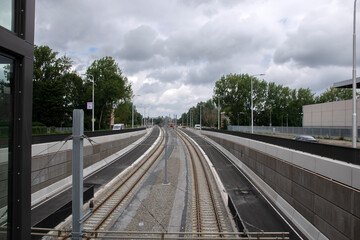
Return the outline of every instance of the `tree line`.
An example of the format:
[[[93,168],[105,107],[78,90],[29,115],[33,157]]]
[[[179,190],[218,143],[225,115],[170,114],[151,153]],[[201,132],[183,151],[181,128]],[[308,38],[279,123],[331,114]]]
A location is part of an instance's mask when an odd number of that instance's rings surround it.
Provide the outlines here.
[[[246,126],[251,125],[251,84],[253,87],[253,117],[255,126],[302,126],[302,107],[305,105],[352,99],[352,89],[339,89],[331,87],[324,92],[317,96],[309,88],[291,89],[282,85],[271,82],[268,83],[264,80],[258,79],[257,77],[246,74],[229,74],[221,77],[215,84],[213,92],[213,97],[206,102],[200,102],[195,106],[191,107],[187,112],[182,114],[180,121],[188,123],[200,124],[200,106],[202,111],[202,126],[217,127],[218,118],[217,117],[219,107],[221,112],[225,112],[225,116],[229,118],[231,125],[242,125]]]
[[[85,75],[79,75],[73,68],[71,59],[66,56],[59,57],[57,52],[53,51],[49,46],[34,46],[33,93],[33,125],[40,125],[61,127],[72,127],[72,109],[84,109],[84,130],[91,130],[92,111],[87,109],[87,102],[92,102],[92,88],[94,83],[95,109],[94,115],[95,121],[95,129],[110,129],[110,117],[114,115],[114,123],[132,124],[132,98],[133,94],[131,85],[113,58],[108,56],[94,61],[87,69]],[[302,126],[302,106],[310,104],[352,99],[352,89],[338,89],[331,87],[324,92],[317,96],[308,88],[292,89],[273,82],[268,82],[246,74],[228,74],[221,77],[215,84],[212,98],[205,102],[199,102],[182,115],[178,122],[184,125],[200,124],[200,108],[201,110],[202,126],[216,127],[218,119],[218,106],[223,111],[233,125],[251,125],[251,81],[253,88],[253,103],[254,125],[259,126]],[[139,125],[142,121],[142,116],[134,107],[134,124]],[[164,119],[160,118],[154,122],[160,122]]]
[[[113,111],[114,123],[123,123],[131,125],[132,119],[132,104],[131,102],[133,93],[130,84],[113,58],[108,56],[94,61],[87,69],[85,75],[79,75],[73,68],[71,59],[65,56],[59,57],[58,52],[54,51],[48,46],[34,46],[34,53],[33,82],[33,124],[38,125],[62,127],[72,127],[72,113],[73,109],[84,109],[84,126],[85,130],[91,130],[91,125],[92,111],[87,109],[87,102],[92,102],[92,88],[94,83],[94,97],[95,107],[94,109],[95,129],[105,129],[110,128],[110,118]],[[143,116],[134,109],[134,121],[135,125],[140,124]]]

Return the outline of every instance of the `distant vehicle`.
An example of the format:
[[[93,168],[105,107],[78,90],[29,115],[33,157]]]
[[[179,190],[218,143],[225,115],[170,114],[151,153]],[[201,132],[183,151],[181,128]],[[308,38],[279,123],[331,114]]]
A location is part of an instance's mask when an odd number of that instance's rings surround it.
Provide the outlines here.
[[[194,128],[197,130],[200,130],[201,129],[201,125],[199,124],[195,124]]]
[[[174,123],[170,123],[169,126],[170,128],[174,128]]]
[[[125,129],[125,125],[123,124],[114,124],[113,127],[112,131],[113,130],[120,130]]]
[[[316,143],[318,143],[318,139],[317,141],[314,137],[305,135],[300,135],[293,137],[293,140],[302,141]]]

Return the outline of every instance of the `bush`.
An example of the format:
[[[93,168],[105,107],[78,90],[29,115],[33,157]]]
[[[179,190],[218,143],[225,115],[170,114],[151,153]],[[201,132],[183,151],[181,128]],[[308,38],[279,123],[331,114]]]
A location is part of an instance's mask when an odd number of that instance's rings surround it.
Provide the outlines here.
[[[0,126],[0,136],[4,137],[8,137],[9,131],[9,127],[7,126]]]
[[[47,134],[47,127],[45,126],[33,126],[32,129],[32,134],[36,135],[41,134]]]
[[[33,127],[36,126],[46,127],[46,125],[42,123],[38,122],[33,122],[32,125]]]

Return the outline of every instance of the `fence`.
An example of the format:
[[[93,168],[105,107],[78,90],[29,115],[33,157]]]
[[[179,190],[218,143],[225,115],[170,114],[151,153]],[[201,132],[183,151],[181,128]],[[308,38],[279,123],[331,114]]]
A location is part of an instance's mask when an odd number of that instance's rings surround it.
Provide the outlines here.
[[[276,126],[254,126],[254,133],[267,133],[276,134],[299,135],[309,135],[318,137],[329,138],[339,138],[352,139],[352,128],[328,128],[302,127],[298,127]],[[251,132],[251,126],[240,126],[230,125],[227,130],[232,131]],[[360,132],[358,128],[358,138]]]

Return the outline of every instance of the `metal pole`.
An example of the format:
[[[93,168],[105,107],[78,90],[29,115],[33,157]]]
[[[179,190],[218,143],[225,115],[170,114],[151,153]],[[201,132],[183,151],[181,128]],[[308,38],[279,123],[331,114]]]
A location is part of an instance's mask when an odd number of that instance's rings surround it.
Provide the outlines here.
[[[165,151],[164,155],[165,161],[165,166],[164,168],[165,172],[164,177],[164,183],[162,184],[168,184],[167,175],[167,165],[168,151],[167,147],[168,139],[168,117],[166,117],[165,122]]]
[[[145,107],[144,105],[143,114],[143,118],[142,123],[144,127],[145,125]]]
[[[92,106],[93,104],[92,109],[92,130],[94,133],[94,109],[95,105],[94,100],[94,82],[95,80],[93,76],[92,94],[92,102],[93,102]]]
[[[192,109],[190,112],[190,129],[192,126]]]
[[[133,98],[132,105],[132,128],[134,128],[134,100]]]
[[[132,128],[134,128],[134,101],[136,96],[141,96],[139,95],[132,95]]]
[[[251,133],[253,133],[253,80],[251,76]]]
[[[218,98],[218,131],[220,128],[220,98]]]
[[[202,119],[201,112],[201,104],[200,106],[200,130],[202,130],[202,122],[201,117]]]
[[[251,133],[253,133],[253,77],[258,76],[263,76],[266,74],[255,74],[257,75],[253,75],[249,76],[251,77]]]
[[[81,221],[83,214],[83,140],[84,114],[83,110],[79,109],[75,109],[73,112],[73,133],[72,138],[73,138],[72,161],[72,227],[71,240],[81,240],[83,227]]]
[[[354,3],[354,11],[353,30],[353,72],[352,70],[353,78],[353,92],[352,90],[353,96],[353,109],[352,128],[352,147],[355,148],[357,147],[357,108],[356,103],[357,105],[356,98],[356,3],[357,1],[355,0]]]

